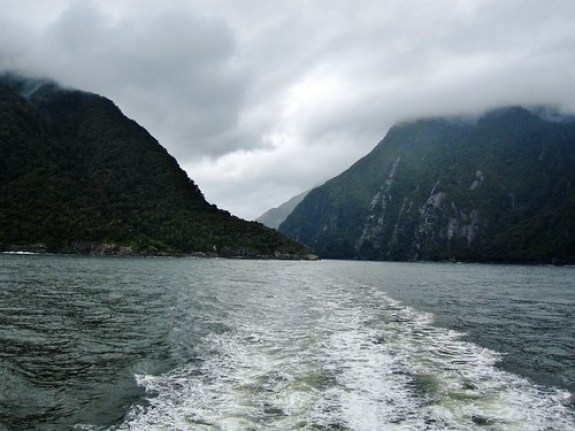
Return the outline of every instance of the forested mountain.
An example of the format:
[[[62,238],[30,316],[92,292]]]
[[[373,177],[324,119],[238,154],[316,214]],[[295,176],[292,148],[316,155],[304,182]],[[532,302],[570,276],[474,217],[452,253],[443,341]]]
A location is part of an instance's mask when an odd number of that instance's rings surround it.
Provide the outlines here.
[[[489,112],[476,119],[450,118],[433,118],[399,124],[393,127],[374,150],[338,176],[310,192],[281,225],[279,230],[310,246],[322,257],[377,260],[458,260],[471,261],[575,263],[575,122],[573,117],[563,116],[548,108],[530,109],[508,107]]]
[[[145,129],[126,117],[110,100],[92,93],[62,88],[51,81],[26,79],[12,74],[0,75],[0,250],[31,249],[63,252],[132,254],[137,253],[189,253],[202,252],[233,256],[251,256],[308,255],[309,249],[258,223],[241,220],[207,202],[198,188],[167,152]]]

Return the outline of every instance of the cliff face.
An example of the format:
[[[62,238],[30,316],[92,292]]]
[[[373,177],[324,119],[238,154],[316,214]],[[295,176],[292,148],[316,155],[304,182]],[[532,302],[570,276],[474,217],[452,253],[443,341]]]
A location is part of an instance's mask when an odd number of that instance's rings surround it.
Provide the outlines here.
[[[490,112],[475,120],[451,119],[429,119],[395,125],[374,150],[342,174],[310,192],[280,227],[281,231],[311,246],[323,257],[377,260],[448,260],[531,262],[575,262],[575,121],[554,114],[549,110],[529,111],[518,106]]]
[[[259,224],[238,219],[208,203],[197,186],[178,165],[175,159],[144,129],[128,118],[108,99],[91,93],[62,88],[50,81],[30,80],[12,75],[2,75],[0,79],[0,249],[23,249],[30,248],[64,252],[128,254],[135,253],[211,253],[240,256],[307,254],[310,250]]]

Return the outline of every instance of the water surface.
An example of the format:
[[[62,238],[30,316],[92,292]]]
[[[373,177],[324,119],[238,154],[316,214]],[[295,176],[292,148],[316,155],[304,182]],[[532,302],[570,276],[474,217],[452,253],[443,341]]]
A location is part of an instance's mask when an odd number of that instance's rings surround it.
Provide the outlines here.
[[[575,291],[572,268],[469,265],[405,264],[325,261],[297,262],[210,260],[187,258],[103,258],[0,255],[0,430],[61,430],[65,429],[116,430],[367,430],[390,429],[423,430],[575,430],[572,401],[569,392],[574,390],[574,321]]]

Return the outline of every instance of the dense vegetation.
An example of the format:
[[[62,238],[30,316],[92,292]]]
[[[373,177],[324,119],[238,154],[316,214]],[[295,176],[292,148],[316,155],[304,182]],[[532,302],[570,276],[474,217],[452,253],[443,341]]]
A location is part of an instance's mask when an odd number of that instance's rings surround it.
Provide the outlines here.
[[[575,263],[575,122],[572,117],[553,116],[549,109],[529,110],[517,107],[494,110],[477,119],[428,119],[396,125],[374,150],[342,174],[310,192],[280,227],[281,231],[311,246],[322,257],[381,260],[457,260],[474,261]]]
[[[135,122],[125,117],[111,101],[95,94],[62,88],[51,82],[25,79],[12,75],[2,75],[0,79],[0,247],[4,249],[33,248],[51,251],[86,253],[187,253],[203,252],[222,255],[269,256],[310,254],[309,249],[258,223],[243,221],[207,203],[199,189],[161,145]]]

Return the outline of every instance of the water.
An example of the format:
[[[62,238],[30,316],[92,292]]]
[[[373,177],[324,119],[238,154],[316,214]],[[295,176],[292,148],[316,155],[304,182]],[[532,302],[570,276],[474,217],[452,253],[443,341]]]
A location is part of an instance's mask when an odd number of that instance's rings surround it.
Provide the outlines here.
[[[575,430],[575,410],[570,392],[575,392],[575,289],[573,268],[344,262],[293,262],[213,260],[186,258],[102,258],[0,255],[0,430],[523,430]]]

